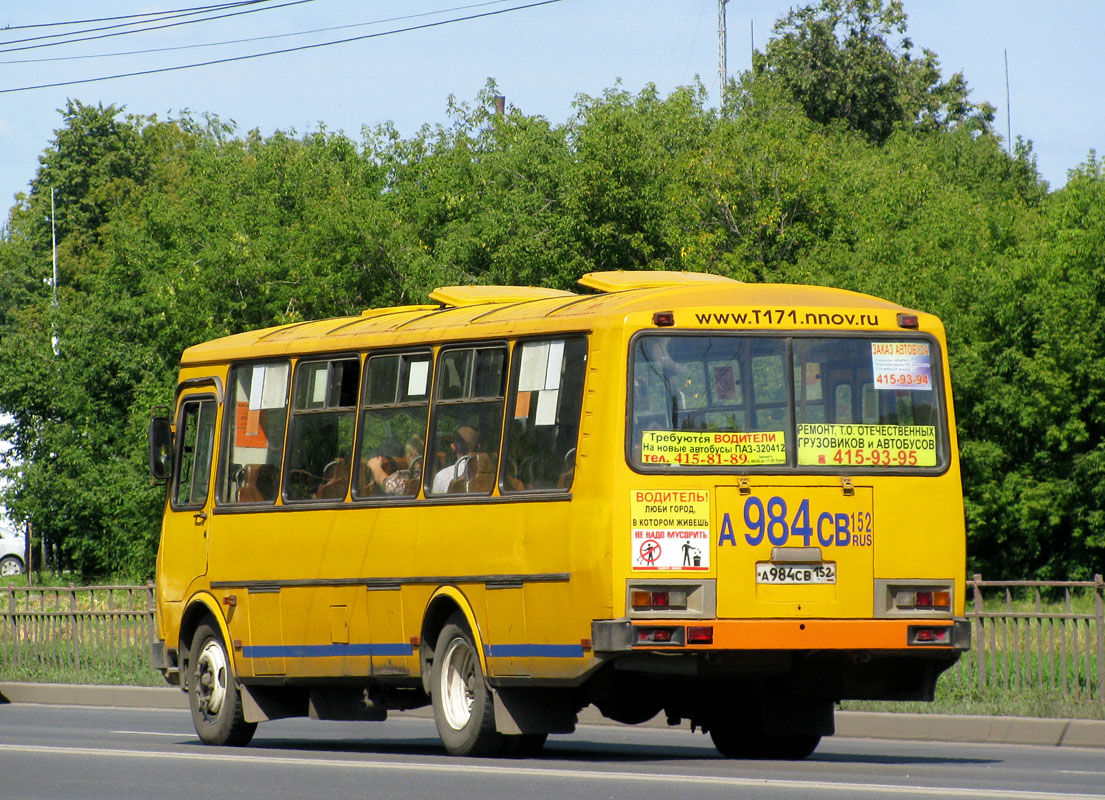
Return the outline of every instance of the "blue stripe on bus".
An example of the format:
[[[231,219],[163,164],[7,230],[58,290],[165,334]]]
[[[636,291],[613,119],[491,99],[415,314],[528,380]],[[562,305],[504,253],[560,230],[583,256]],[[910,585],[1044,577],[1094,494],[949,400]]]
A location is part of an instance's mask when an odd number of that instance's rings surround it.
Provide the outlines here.
[[[366,656],[413,656],[413,647],[408,643],[367,643],[345,644],[336,643],[325,645],[274,645],[246,646],[241,649],[246,658],[300,658]],[[523,658],[533,657],[556,658],[582,658],[584,654],[583,645],[561,644],[500,644],[496,645],[485,645],[484,651],[487,657]]]
[[[516,658],[533,657],[560,658],[582,658],[584,654],[582,645],[562,644],[501,644],[497,645],[485,645],[485,655],[489,657],[512,657]]]
[[[348,644],[337,643],[325,645],[246,646],[241,650],[246,658],[303,658],[357,656],[413,656],[413,647],[408,643],[380,643],[376,644],[364,643]]]

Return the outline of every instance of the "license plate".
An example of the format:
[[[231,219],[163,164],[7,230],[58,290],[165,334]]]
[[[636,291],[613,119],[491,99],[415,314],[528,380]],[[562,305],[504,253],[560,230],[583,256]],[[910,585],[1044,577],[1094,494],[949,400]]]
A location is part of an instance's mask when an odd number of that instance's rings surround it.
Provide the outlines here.
[[[756,583],[761,584],[799,585],[836,584],[836,564],[831,562],[814,564],[759,562],[756,565]]]

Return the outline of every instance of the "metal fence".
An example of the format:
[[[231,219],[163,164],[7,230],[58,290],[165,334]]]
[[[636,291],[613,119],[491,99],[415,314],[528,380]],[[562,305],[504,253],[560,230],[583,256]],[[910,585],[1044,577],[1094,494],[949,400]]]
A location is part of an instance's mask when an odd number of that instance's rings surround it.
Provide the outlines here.
[[[89,682],[150,682],[149,651],[156,633],[154,622],[154,585],[141,586],[31,587],[8,586],[0,589],[0,678],[12,680],[51,680]]]
[[[967,618],[972,622],[972,649],[941,679],[981,693],[1032,691],[1098,703],[1105,702],[1105,582],[1100,574],[1091,581],[1053,582],[1011,581],[986,581],[976,574],[968,582]],[[150,645],[156,636],[154,618],[154,586],[35,587],[6,587],[0,590],[0,680],[61,680],[157,683],[149,664]]]
[[[1105,583],[1099,574],[1091,581],[1046,582],[1028,581],[987,581],[975,574],[967,583],[970,592],[966,616],[972,623],[972,648],[944,678],[976,689],[979,694],[1001,692],[1034,692],[1099,703],[1105,702]]]

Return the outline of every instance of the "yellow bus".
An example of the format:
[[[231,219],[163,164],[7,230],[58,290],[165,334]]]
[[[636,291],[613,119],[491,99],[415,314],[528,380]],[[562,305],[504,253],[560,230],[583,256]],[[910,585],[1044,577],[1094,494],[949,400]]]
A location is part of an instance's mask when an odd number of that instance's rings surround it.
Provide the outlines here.
[[[168,492],[157,562],[157,667],[188,694],[197,733],[205,743],[246,745],[260,721],[292,716],[381,721],[389,712],[430,705],[446,751],[461,755],[516,755],[537,753],[550,733],[569,733],[588,704],[616,722],[641,723],[661,714],[709,733],[722,755],[801,759],[833,732],[834,705],[842,699],[932,699],[937,677],[970,645],[964,616],[965,540],[961,486],[944,331],[939,319],[871,296],[812,286],[748,284],[697,272],[592,272],[579,280],[584,292],[505,286],[442,287],[430,293],[431,304],[369,310],[357,316],[293,324],[235,335],[190,347],[182,356],[174,415],[150,421],[150,464]]]

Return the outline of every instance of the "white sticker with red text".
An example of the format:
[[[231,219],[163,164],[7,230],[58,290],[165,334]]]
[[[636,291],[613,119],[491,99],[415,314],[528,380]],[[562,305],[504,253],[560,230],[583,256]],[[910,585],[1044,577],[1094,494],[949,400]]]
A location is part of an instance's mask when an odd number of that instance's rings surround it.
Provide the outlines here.
[[[710,494],[708,490],[631,490],[631,564],[633,569],[650,570],[708,570],[710,562]]]

